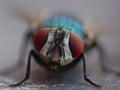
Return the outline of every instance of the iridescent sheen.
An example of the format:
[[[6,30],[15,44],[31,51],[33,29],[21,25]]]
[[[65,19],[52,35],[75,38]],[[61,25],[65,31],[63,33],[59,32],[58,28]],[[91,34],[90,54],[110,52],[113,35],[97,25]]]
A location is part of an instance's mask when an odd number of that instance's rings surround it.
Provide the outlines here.
[[[67,14],[58,14],[56,15],[55,15],[46,20],[43,24],[42,27],[46,27],[44,28],[48,27],[63,28],[67,29],[67,30],[75,32],[77,34],[82,38],[83,38],[83,27],[82,23],[78,21],[75,17],[72,16]]]

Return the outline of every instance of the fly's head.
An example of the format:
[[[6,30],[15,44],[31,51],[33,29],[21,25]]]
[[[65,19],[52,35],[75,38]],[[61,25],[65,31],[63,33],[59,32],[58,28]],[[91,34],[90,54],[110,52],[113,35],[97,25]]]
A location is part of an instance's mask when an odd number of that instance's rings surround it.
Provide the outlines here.
[[[83,49],[83,44],[79,36],[78,36],[73,32],[71,32],[65,29],[61,28],[45,28],[43,29],[38,31],[34,36],[34,43],[35,47],[39,54],[39,55],[43,61],[47,63],[53,71],[54,70],[59,70],[60,67],[70,64],[73,61],[82,53]]]

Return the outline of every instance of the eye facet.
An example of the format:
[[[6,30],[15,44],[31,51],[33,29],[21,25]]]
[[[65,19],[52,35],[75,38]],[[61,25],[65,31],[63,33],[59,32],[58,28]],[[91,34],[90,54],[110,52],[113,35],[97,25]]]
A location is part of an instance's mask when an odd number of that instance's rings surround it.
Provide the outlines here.
[[[73,32],[70,33],[69,45],[73,58],[77,58],[80,54],[81,56],[81,54],[83,51],[83,43],[81,39],[78,35]]]
[[[49,31],[51,29],[47,28],[43,28],[43,29],[37,31],[34,36],[33,39],[34,45],[36,50],[39,52],[45,44],[47,40]]]

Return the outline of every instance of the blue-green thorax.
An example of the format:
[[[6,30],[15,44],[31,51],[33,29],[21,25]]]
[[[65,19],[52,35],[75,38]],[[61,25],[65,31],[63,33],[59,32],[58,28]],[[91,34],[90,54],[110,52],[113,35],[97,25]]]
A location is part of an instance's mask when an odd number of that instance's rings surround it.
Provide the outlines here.
[[[55,15],[51,17],[44,22],[42,26],[42,28],[45,27],[62,28],[64,28],[70,31],[72,31],[79,35],[82,39],[83,37],[83,26],[81,22],[79,21],[77,21],[79,20],[74,17],[70,15],[66,14],[58,14],[56,15]]]

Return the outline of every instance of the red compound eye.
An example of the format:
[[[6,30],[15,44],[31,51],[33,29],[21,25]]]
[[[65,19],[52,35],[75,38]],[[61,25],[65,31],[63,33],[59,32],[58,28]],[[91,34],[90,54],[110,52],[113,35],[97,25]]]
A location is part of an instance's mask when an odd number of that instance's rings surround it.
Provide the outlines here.
[[[70,35],[69,45],[73,58],[77,58],[78,56],[82,54],[83,50],[83,43],[80,37],[73,32],[71,32]]]
[[[47,28],[43,28],[43,29],[37,31],[34,36],[33,39],[34,45],[36,50],[39,52],[45,44],[47,40],[49,31],[51,29]]]

